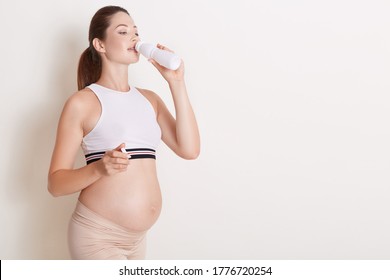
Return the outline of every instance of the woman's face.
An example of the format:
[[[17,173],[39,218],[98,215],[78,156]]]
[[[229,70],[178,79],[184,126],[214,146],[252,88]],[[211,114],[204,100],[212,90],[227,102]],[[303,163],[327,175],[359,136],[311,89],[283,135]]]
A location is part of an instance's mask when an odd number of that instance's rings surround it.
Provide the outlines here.
[[[134,23],[133,19],[127,14],[123,12],[118,12],[111,17],[111,22],[109,26],[106,31],[106,37],[103,42],[105,53],[106,58],[112,62],[116,63],[129,65],[129,64],[137,62],[139,59],[139,53],[135,49],[135,44],[139,41],[137,28]]]

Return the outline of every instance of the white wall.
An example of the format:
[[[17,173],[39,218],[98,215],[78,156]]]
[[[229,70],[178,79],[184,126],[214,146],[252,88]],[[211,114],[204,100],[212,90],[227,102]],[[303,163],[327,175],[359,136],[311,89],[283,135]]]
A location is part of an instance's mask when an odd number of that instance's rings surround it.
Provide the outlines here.
[[[240,1],[174,0],[156,1],[98,1],[0,0],[1,103],[0,212],[0,259],[69,259],[66,242],[67,225],[78,195],[58,198],[51,197],[46,190],[46,178],[60,112],[67,97],[76,91],[76,69],[79,56],[86,47],[89,21],[98,8],[114,3],[128,9],[138,26],[143,39],[152,42],[161,42],[174,50],[185,59],[188,90],[199,122],[202,139],[202,153],[198,160],[189,162],[178,158],[162,144],[158,153],[158,171],[164,199],[162,215],[149,234],[148,259],[390,259],[390,175],[390,134],[389,130],[390,110],[390,2],[385,0],[273,1],[244,0]],[[161,95],[169,107],[173,109],[168,88],[155,69],[143,59],[138,64],[130,67],[130,84],[151,89]],[[84,164],[81,152],[76,165]]]

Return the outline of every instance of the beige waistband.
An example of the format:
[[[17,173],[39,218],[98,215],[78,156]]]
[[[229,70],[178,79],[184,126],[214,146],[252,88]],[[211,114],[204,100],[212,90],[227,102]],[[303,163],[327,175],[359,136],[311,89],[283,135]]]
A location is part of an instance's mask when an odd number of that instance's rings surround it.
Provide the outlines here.
[[[134,231],[122,226],[117,224],[113,222],[93,211],[87,207],[79,201],[78,201],[74,212],[72,218],[76,223],[81,223],[86,226],[97,228],[103,228],[110,229],[110,232],[114,230],[125,235],[129,235],[132,237],[145,235],[147,231]]]

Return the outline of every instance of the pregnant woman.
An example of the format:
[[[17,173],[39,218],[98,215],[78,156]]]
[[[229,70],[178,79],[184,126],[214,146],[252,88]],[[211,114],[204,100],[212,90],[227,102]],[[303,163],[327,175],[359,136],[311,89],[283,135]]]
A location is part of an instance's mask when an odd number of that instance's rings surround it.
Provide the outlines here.
[[[136,88],[128,83],[128,66],[139,61],[139,54],[134,48],[139,39],[137,28],[133,20],[125,9],[115,6],[107,6],[98,10],[91,20],[89,31],[89,46],[81,55],[78,71],[78,85],[79,91],[70,96],[65,104],[59,121],[56,140],[48,176],[48,190],[54,197],[80,192],[76,208],[69,223],[68,238],[70,252],[73,259],[145,259],[146,233],[159,217],[162,202],[159,184],[156,172],[156,148],[161,140],[179,156],[185,159],[196,159],[200,152],[200,138],[196,120],[188,97],[184,79],[184,68],[183,61],[177,70],[169,70],[150,60],[167,82],[172,96],[175,108],[175,119],[160,97],[152,91]],[[74,169],[74,162],[80,145],[85,155],[87,164],[79,169]],[[158,48],[170,51],[165,47],[158,44]]]

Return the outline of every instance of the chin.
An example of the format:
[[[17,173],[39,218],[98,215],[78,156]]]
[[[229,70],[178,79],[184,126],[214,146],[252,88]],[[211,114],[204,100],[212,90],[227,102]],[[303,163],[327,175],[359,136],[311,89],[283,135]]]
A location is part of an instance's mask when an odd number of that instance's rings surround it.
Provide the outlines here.
[[[139,61],[138,57],[137,59],[132,58],[134,59],[128,59],[124,61],[119,62],[120,64],[124,64],[129,65],[137,63]]]
[[[138,62],[139,60],[139,56],[135,56],[137,57],[131,57],[130,60],[129,58],[127,62],[129,63],[127,64],[133,64]]]
[[[139,60],[132,60],[132,61],[128,63],[130,65],[138,63]]]

